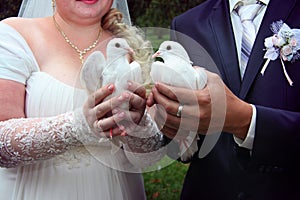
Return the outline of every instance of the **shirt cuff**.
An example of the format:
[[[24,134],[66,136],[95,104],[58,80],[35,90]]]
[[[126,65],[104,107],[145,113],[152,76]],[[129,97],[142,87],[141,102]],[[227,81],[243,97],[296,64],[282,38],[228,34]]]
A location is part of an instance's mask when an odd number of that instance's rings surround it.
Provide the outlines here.
[[[253,113],[252,111],[252,116],[249,129],[246,137],[245,140],[242,140],[234,136],[234,139],[237,144],[241,147],[248,148],[246,149],[252,150],[253,146],[254,139],[255,133],[256,122],[257,114],[256,107],[254,105],[250,105],[252,106]]]

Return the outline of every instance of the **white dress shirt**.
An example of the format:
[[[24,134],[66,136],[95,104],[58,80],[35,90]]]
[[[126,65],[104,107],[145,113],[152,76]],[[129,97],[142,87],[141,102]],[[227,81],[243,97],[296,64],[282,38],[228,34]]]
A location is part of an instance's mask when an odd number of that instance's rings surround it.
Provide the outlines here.
[[[231,19],[235,38],[236,46],[238,55],[239,65],[241,65],[241,53],[242,37],[243,31],[242,24],[239,17],[235,11],[236,6],[238,2],[242,1],[245,4],[255,3],[257,1],[255,0],[229,0],[230,12]],[[257,112],[256,111],[256,107],[253,105],[251,105],[253,110],[250,126],[246,137],[244,141],[236,137],[234,137],[236,143],[241,147],[243,147],[252,150],[255,135],[256,119]],[[253,21],[254,24],[256,28],[256,33],[258,31],[264,15],[268,4],[270,0],[261,0],[259,1],[263,3],[267,6],[263,6],[263,7]]]

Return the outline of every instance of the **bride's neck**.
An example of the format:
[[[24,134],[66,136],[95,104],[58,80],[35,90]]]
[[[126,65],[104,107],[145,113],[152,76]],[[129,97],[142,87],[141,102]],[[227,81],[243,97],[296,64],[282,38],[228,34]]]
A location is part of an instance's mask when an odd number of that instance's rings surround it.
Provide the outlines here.
[[[61,29],[70,39],[73,38],[75,39],[73,40],[83,40],[81,39],[88,40],[92,40],[97,37],[98,34],[100,29],[102,29],[100,21],[90,22],[91,23],[86,23],[79,21],[77,22],[73,20],[64,18],[57,13],[53,16],[55,18],[54,19]]]

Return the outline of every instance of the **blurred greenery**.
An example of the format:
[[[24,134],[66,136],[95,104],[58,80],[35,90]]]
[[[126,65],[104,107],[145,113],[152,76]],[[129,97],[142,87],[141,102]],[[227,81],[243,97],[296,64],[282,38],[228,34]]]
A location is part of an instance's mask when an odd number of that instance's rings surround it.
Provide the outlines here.
[[[150,172],[147,172],[143,174],[144,179],[147,198],[149,200],[179,200],[180,198],[180,194],[182,186],[184,179],[184,175],[186,174],[188,167],[188,165],[176,161],[171,164],[159,170]]]
[[[128,0],[129,8],[131,15],[133,24],[142,27],[159,27],[168,28],[170,24],[172,19],[176,16],[191,8],[196,6],[205,1],[206,0],[162,0],[164,1],[158,0]]]
[[[1,20],[8,17],[17,16],[19,8],[21,4],[22,0],[0,0],[0,20]]]
[[[206,0],[162,0],[164,1],[158,0],[127,0],[128,2],[130,12],[133,24],[142,27],[159,27],[168,28],[173,17],[180,14],[189,9],[205,1]],[[0,20],[9,17],[13,16],[17,16],[19,8],[21,4],[22,0],[0,0]]]

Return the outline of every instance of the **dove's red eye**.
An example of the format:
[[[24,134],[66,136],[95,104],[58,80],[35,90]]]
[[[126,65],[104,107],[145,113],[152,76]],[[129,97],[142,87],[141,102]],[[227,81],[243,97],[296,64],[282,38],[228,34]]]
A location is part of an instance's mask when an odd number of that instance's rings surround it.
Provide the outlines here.
[[[115,47],[120,48],[121,45],[118,43],[117,44],[116,42]]]
[[[169,50],[171,50],[172,49],[170,45],[168,45],[166,49]]]

